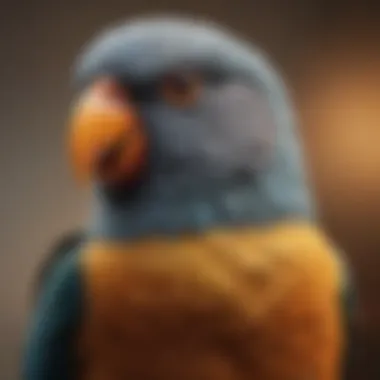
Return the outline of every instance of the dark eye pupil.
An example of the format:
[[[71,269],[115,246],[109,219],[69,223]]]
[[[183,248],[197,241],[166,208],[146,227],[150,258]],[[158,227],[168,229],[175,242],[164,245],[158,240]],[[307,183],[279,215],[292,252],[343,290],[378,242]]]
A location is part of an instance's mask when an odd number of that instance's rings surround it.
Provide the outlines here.
[[[178,76],[179,77],[174,77],[168,78],[167,84],[176,92],[180,94],[182,94],[186,93],[189,89],[191,85],[191,82],[189,78]]]

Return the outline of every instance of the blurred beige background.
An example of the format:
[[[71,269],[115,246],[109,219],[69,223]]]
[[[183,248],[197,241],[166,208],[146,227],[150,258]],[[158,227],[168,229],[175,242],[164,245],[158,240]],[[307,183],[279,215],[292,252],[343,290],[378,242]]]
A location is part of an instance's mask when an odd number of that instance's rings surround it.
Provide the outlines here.
[[[367,348],[359,350],[360,363],[358,373],[353,378],[363,380],[380,379],[375,367],[379,353],[380,322],[378,309],[380,282],[378,274],[380,266],[380,124],[379,92],[380,76],[380,33],[377,26],[380,14],[375,8],[376,2],[363,1],[354,3],[323,0],[236,0],[227,7],[221,0],[194,0],[68,1],[64,2],[35,0],[30,2],[3,1],[0,17],[0,124],[1,128],[0,149],[1,184],[0,189],[0,380],[14,380],[18,379],[19,359],[30,298],[30,288],[34,273],[46,250],[58,236],[84,222],[87,195],[77,189],[71,178],[65,155],[64,125],[70,97],[69,80],[70,64],[83,43],[100,27],[110,22],[143,12],[182,11],[209,17],[232,26],[268,51],[290,84],[299,113],[301,132],[305,142],[307,156],[326,228],[347,252],[355,270],[361,297],[361,315],[365,328],[362,334]]]

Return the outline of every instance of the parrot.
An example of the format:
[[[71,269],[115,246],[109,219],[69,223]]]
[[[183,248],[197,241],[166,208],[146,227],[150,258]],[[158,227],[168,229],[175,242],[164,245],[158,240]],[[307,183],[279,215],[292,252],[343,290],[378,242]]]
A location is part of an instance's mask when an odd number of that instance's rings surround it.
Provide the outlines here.
[[[74,94],[68,122],[68,156],[78,182],[90,187],[92,204],[88,222],[83,229],[65,237],[51,249],[38,277],[35,300],[29,321],[23,355],[22,380],[179,380],[342,380],[349,351],[349,326],[352,313],[353,287],[347,262],[321,225],[309,178],[296,118],[288,88],[278,70],[261,49],[226,27],[210,21],[189,17],[155,15],[125,20],[99,31],[80,51],[73,65]]]

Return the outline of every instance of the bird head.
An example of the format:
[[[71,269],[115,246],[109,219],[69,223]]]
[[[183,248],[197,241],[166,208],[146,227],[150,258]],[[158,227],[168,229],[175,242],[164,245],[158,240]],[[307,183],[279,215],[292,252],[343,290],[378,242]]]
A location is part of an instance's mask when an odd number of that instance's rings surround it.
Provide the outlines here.
[[[97,230],[108,235],[122,236],[152,233],[188,231],[232,223],[239,224],[266,221],[287,216],[304,217],[310,214],[310,201],[304,178],[301,149],[296,134],[291,108],[281,80],[269,63],[257,49],[220,27],[204,21],[179,18],[154,17],[131,21],[108,29],[94,38],[82,52],[75,67],[75,81],[78,91],[70,122],[70,150],[75,169],[81,178],[86,178],[95,184],[97,209],[100,214]]]

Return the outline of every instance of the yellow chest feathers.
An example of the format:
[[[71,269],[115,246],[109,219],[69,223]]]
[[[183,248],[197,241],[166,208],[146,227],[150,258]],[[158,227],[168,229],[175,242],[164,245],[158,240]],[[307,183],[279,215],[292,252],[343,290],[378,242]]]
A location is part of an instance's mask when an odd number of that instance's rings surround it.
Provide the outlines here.
[[[312,226],[287,224],[258,230],[215,231],[204,236],[183,237],[175,240],[154,239],[125,245],[94,243],[85,247],[82,257],[86,294],[86,306],[80,342],[83,364],[83,379],[94,380],[152,379],[175,380],[225,379],[282,380],[339,380],[339,360],[342,344],[339,296],[341,269],[332,249]]]

